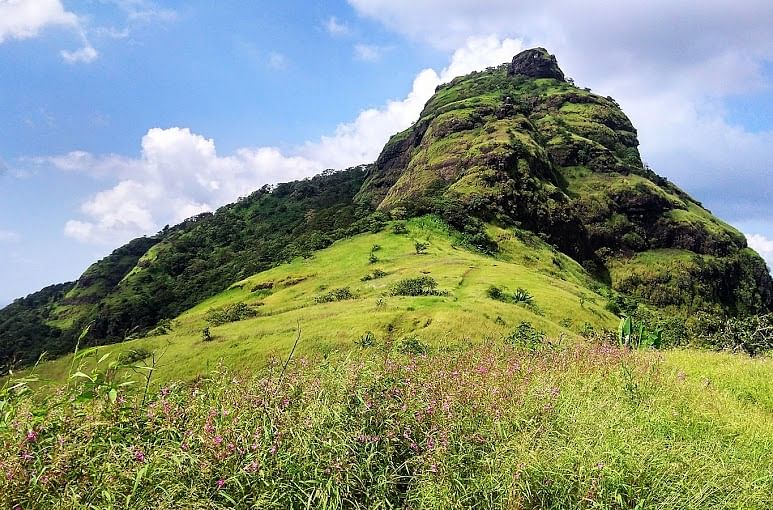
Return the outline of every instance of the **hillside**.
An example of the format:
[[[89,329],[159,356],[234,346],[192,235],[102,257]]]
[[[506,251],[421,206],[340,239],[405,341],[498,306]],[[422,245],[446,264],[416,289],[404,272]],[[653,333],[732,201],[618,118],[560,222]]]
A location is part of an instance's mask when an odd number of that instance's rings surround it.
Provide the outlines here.
[[[540,250],[555,249],[556,273],[540,286],[565,292],[564,266],[571,266],[576,293],[601,292],[608,297],[616,293],[677,316],[701,310],[722,315],[742,315],[766,312],[773,306],[773,283],[763,260],[748,247],[742,234],[715,217],[691,197],[641,163],[635,129],[613,99],[601,97],[566,80],[555,59],[542,48],[519,53],[511,63],[457,78],[438,89],[412,127],[392,137],[375,163],[339,172],[326,172],[311,179],[264,188],[212,214],[204,214],[148,237],[135,240],[90,267],[77,282],[47,289],[16,302],[0,311],[0,366],[32,364],[43,351],[53,356],[72,351],[79,337],[83,346],[120,342],[146,333],[189,309],[201,309],[207,299],[222,300],[222,292],[240,281],[300,257],[308,257],[337,240],[368,232],[380,232],[389,221],[435,214],[462,238],[464,244],[493,261],[512,255],[507,243],[511,237],[530,233],[541,242],[522,245],[519,251],[522,269],[531,267],[527,261],[540,259]],[[561,301],[545,300],[539,307],[556,324],[565,310]],[[315,284],[338,288],[352,283],[346,279]],[[298,308],[309,298],[298,295],[286,306]],[[465,264],[455,253],[446,264]],[[457,297],[464,306],[470,296]],[[512,272],[517,281],[524,269]]]
[[[433,348],[454,348],[498,340],[525,321],[552,338],[565,337],[565,341],[575,341],[584,328],[615,328],[617,320],[605,307],[609,297],[587,287],[592,282],[577,263],[526,231],[517,235],[497,227],[488,227],[501,248],[494,258],[465,245],[461,235],[452,231],[436,217],[430,216],[394,223],[379,233],[362,234],[335,243],[330,247],[234,283],[228,289],[184,312],[160,334],[99,348],[100,355],[112,353],[115,358],[138,352],[162,353],[154,376],[157,382],[189,379],[222,362],[235,369],[260,366],[269,358],[290,352],[299,324],[302,332],[297,354],[306,355],[349,350],[370,333],[370,342],[399,344],[406,339],[414,339]],[[413,296],[393,296],[393,289],[401,280],[432,277],[443,295]],[[40,366],[38,372],[44,379],[63,380],[71,365],[69,356]],[[207,320],[214,312],[241,305],[254,309],[256,315],[222,323]],[[522,288],[532,296],[532,303],[508,303],[491,298],[487,291],[492,285],[510,293]],[[425,252],[416,254],[416,242],[427,243]],[[393,233],[395,225],[405,225],[406,233]],[[203,328],[208,328],[212,340],[202,340]],[[339,299],[335,292],[344,289],[350,291]]]

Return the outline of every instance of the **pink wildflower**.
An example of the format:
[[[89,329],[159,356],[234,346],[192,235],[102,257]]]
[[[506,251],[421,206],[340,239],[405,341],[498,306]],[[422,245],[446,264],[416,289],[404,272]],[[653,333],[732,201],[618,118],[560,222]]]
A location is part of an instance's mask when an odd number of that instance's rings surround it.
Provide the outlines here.
[[[222,489],[226,482],[222,479],[219,479],[216,483],[218,490]]]

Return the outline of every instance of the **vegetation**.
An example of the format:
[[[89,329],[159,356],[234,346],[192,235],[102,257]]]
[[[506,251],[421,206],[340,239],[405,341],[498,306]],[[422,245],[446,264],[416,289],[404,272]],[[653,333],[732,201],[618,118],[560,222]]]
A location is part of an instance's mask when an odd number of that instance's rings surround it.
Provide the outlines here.
[[[208,310],[205,316],[205,321],[214,326],[219,326],[228,323],[256,317],[258,314],[256,307],[247,304],[243,302],[239,302]]]
[[[447,294],[437,289],[438,285],[437,281],[433,278],[429,276],[423,276],[419,277],[402,279],[394,284],[391,291],[392,295],[399,296],[439,296]]]
[[[598,344],[577,344],[558,348],[532,350],[503,346],[419,355],[367,349],[355,359],[299,358],[282,371],[284,361],[276,360],[257,373],[241,374],[219,368],[193,384],[167,384],[145,399],[141,386],[119,388],[112,399],[105,384],[95,393],[89,379],[76,378],[62,391],[33,395],[21,381],[6,384],[0,393],[3,414],[0,424],[0,503],[4,508],[184,507],[189,508],[620,508],[769,508],[773,503],[770,475],[773,465],[772,393],[764,389],[773,377],[773,364],[726,355],[681,351],[663,355]]]
[[[355,299],[356,297],[352,292],[349,287],[344,287],[342,288],[334,289],[322,295],[315,297],[315,303],[327,303],[345,300]]]

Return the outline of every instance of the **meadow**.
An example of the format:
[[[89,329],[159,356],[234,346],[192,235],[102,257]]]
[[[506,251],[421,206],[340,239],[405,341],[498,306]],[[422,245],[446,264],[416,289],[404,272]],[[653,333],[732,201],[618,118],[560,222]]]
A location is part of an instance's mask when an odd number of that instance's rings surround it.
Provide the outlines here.
[[[262,370],[236,373],[221,366],[189,383],[170,383],[146,394],[140,389],[119,388],[113,395],[97,389],[101,383],[78,377],[56,391],[45,393],[4,388],[0,429],[0,503],[5,508],[538,508],[772,508],[773,496],[773,359],[693,350],[631,350],[607,344],[587,342],[527,348],[498,341],[462,349],[428,349],[417,355],[415,345],[377,343],[335,355],[274,359]]]

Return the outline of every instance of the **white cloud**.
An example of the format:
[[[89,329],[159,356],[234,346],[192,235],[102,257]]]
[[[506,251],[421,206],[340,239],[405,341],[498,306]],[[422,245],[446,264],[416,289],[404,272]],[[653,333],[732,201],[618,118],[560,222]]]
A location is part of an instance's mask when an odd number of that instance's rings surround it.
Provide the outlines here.
[[[84,172],[99,178],[116,180],[116,184],[94,195],[81,206],[82,217],[69,220],[65,226],[65,234],[80,241],[114,245],[138,235],[153,233],[165,224],[172,224],[200,212],[212,210],[251,192],[264,184],[297,179],[313,175],[326,168],[343,168],[373,161],[391,135],[406,128],[418,118],[419,113],[438,85],[458,75],[501,62],[521,48],[520,41],[490,38],[470,39],[465,47],[455,52],[448,66],[439,72],[429,69],[422,70],[414,81],[412,89],[406,98],[387,102],[383,107],[365,110],[352,122],[339,125],[333,134],[305,144],[285,154],[273,147],[245,148],[225,156],[217,154],[214,142],[185,128],[150,129],[142,139],[140,155],[136,158],[114,155],[95,155],[81,150],[47,158],[27,158],[36,165],[51,165],[63,171]]]
[[[765,236],[758,234],[747,235],[748,245],[759,253],[766,261],[769,268],[773,268],[773,239],[766,238]]]
[[[735,222],[773,217],[773,190],[769,183],[769,149],[773,140],[773,131],[753,133],[729,121],[723,99],[739,94],[751,94],[771,86],[763,74],[764,65],[773,63],[773,4],[768,0],[708,0],[701,2],[674,2],[670,0],[636,0],[612,4],[605,0],[590,0],[582,3],[569,0],[546,0],[539,2],[504,0],[348,0],[359,14],[376,20],[411,39],[445,50],[457,47],[471,36],[494,33],[524,41],[529,46],[544,46],[557,55],[561,68],[581,86],[589,85],[601,94],[615,96],[639,130],[643,157],[659,172],[684,187],[725,218]]]
[[[345,23],[339,22],[335,16],[331,16],[324,24],[324,28],[330,35],[335,37],[348,35],[350,32],[350,28]]]
[[[357,44],[354,47],[355,57],[359,60],[370,62],[375,62],[381,59],[386,48],[377,45]]]
[[[24,39],[38,36],[41,30],[50,26],[62,26],[75,28],[79,26],[77,16],[71,12],[67,12],[59,0],[0,0],[0,44],[8,39]]]
[[[16,232],[8,230],[0,229],[0,243],[17,243],[20,239],[20,235]]]
[[[75,63],[89,63],[96,59],[100,54],[88,43],[85,46],[78,50],[74,51],[62,50],[60,53],[65,62],[72,64]]]
[[[285,69],[287,65],[287,61],[286,57],[282,54],[277,52],[270,52],[268,56],[268,66],[273,69],[279,70],[281,69]]]

